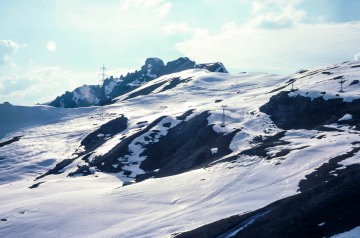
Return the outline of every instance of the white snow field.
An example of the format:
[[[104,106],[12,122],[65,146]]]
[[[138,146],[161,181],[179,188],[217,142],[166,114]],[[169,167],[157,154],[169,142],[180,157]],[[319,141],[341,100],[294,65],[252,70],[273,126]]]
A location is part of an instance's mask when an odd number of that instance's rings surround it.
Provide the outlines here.
[[[124,134],[130,135],[139,130],[137,123],[145,121],[151,122],[164,115],[169,116],[157,125],[161,136],[166,135],[169,128],[161,126],[164,122],[171,122],[171,129],[180,122],[175,118],[191,108],[196,110],[187,120],[204,111],[211,112],[207,122],[214,125],[214,131],[228,133],[241,128],[229,146],[234,155],[253,146],[250,142],[257,135],[269,136],[280,132],[267,115],[259,111],[259,107],[269,101],[270,97],[278,93],[275,89],[290,90],[292,86],[287,80],[295,78],[294,88],[300,89],[291,93],[292,97],[298,94],[311,97],[340,98],[349,101],[360,98],[359,84],[349,85],[356,79],[360,79],[360,67],[352,68],[357,62],[350,62],[292,75],[279,75],[259,73],[247,73],[237,74],[215,73],[200,69],[189,70],[156,79],[125,95],[119,97],[116,103],[109,106],[72,109],[53,108],[45,106],[24,107],[9,105],[0,105],[0,144],[18,136],[23,136],[17,141],[0,147],[0,237],[169,237],[173,234],[190,230],[217,220],[258,209],[278,200],[298,193],[299,181],[331,158],[346,153],[353,148],[352,142],[360,141],[359,133],[346,124],[332,125],[341,131],[289,130],[282,139],[291,143],[272,147],[267,152],[269,156],[285,149],[290,149],[291,153],[273,160],[266,160],[256,156],[239,156],[236,161],[215,163],[211,166],[168,177],[152,178],[123,187],[123,182],[130,182],[138,175],[144,173],[138,166],[144,159],[140,155],[144,148],[138,142],[145,142],[142,135],[129,145],[132,164],[127,165],[131,175],[103,173],[94,169],[94,175],[68,177],[83,161],[79,158],[64,169],[62,173],[34,181],[35,177],[46,172],[64,159],[73,158],[75,152],[82,149],[80,143],[84,137],[108,121],[122,114],[129,119],[127,130],[108,139],[106,143],[95,150],[91,157],[104,154],[118,144]],[[162,81],[168,82],[148,94],[126,99],[131,94]],[[162,91],[174,76],[189,80],[170,89]],[[360,162],[360,154],[356,155],[342,162],[344,167]],[[328,80],[342,75],[345,82],[343,86],[345,92],[339,92],[341,79]],[[222,105],[226,105],[225,114],[225,127],[221,127],[222,119]],[[29,189],[34,183],[41,183],[37,188]],[[217,154],[217,148],[213,148],[212,153]]]

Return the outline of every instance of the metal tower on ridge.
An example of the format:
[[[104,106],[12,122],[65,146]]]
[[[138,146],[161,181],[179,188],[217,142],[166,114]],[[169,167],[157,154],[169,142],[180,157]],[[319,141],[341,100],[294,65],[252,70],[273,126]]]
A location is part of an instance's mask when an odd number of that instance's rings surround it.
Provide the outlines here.
[[[227,106],[228,105],[223,105],[221,106],[223,110],[222,119],[221,127],[225,127],[225,109]]]
[[[101,74],[99,74],[103,77],[101,78],[102,82],[105,80],[107,68],[103,65],[100,69]]]
[[[345,83],[345,79],[344,81],[343,77],[341,77],[341,81],[339,82],[340,84],[340,91],[338,92],[344,92],[343,89],[343,84]]]
[[[99,76],[101,76],[100,83],[100,96],[99,100],[98,105],[101,106],[100,114],[100,118],[103,119],[105,115],[104,109],[103,107],[106,97],[104,81],[106,76],[107,76],[106,73],[107,69],[104,64],[100,69],[100,72]]]
[[[104,82],[106,75],[107,77],[106,73],[107,69],[104,64],[100,69],[100,73],[101,72],[99,75],[101,76],[100,83],[100,99],[99,104],[100,104],[104,101],[105,97],[105,93]]]

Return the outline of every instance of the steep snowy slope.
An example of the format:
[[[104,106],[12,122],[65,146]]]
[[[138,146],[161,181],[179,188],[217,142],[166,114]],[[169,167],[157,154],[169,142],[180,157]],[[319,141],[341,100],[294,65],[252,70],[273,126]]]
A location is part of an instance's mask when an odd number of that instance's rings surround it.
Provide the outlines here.
[[[270,231],[268,223],[280,228],[268,234],[277,234],[287,222],[295,221],[298,227],[289,225],[288,233],[282,235],[301,236],[307,234],[300,229],[313,226],[315,237],[330,236],[348,231],[360,225],[358,218],[359,206],[350,202],[360,198],[356,190],[351,194],[351,183],[358,184],[358,177],[353,175],[359,172],[359,148],[358,113],[359,85],[355,80],[360,77],[360,69],[355,61],[285,76],[257,73],[227,74],[209,71],[205,69],[192,69],[162,76],[114,99],[114,103],[101,108],[95,107],[85,108],[80,115],[78,109],[51,108],[55,121],[40,117],[37,124],[27,128],[13,126],[0,141],[0,167],[1,171],[0,190],[0,237],[7,237],[168,237],[177,234],[181,237],[229,237],[246,232],[242,237],[254,237],[254,229],[262,229],[260,235]],[[340,103],[340,107],[328,106],[324,115],[310,116],[319,109],[314,106],[313,102],[332,103],[333,98]],[[338,217],[344,217],[343,223],[330,216],[332,206],[339,206],[334,202],[338,197],[343,206],[335,210]],[[318,204],[329,204],[324,206],[316,219],[308,219]],[[304,207],[302,215],[297,217],[296,203]],[[19,119],[5,117],[5,124]],[[294,99],[306,102],[302,103],[286,103]],[[343,93],[338,83],[343,79]],[[287,217],[283,216],[282,211],[290,211]],[[301,218],[307,220],[302,225],[298,222]],[[224,120],[222,106],[226,106]],[[346,107],[341,103],[353,103]],[[285,217],[279,221],[273,217]]]

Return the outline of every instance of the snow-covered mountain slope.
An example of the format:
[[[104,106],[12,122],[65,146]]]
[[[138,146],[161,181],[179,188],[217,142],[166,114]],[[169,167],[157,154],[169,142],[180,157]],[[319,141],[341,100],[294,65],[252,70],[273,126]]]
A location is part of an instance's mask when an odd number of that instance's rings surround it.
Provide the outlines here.
[[[35,124],[17,124],[21,117],[10,117],[6,110],[2,115],[3,124],[12,125],[0,142],[0,220],[0,237],[168,237],[177,235],[181,237],[304,237],[327,237],[353,230],[360,226],[358,198],[360,150],[358,121],[359,85],[355,80],[360,77],[359,62],[349,62],[286,76],[260,73],[227,74],[201,69],[192,69],[162,76],[116,98],[111,105],[78,109],[50,108],[54,120],[40,113]],[[33,110],[36,114],[49,108],[41,106],[26,109],[6,104],[7,110]],[[342,93],[339,84],[340,80],[344,80]],[[318,112],[325,106],[324,113]]]
[[[182,57],[180,58],[169,62],[165,65],[161,59],[157,58],[149,58],[145,60],[145,64],[141,68],[141,69],[123,76],[117,77],[111,76],[105,79],[103,85],[84,85],[75,89],[74,91],[65,93],[49,103],[49,106],[70,108],[83,107],[98,105],[111,104],[113,98],[124,94],[144,84],[161,76],[178,72],[189,69],[199,68],[202,69],[206,69],[212,72],[220,72],[227,73],[227,71],[223,64],[219,62],[214,63],[198,64],[186,57]]]

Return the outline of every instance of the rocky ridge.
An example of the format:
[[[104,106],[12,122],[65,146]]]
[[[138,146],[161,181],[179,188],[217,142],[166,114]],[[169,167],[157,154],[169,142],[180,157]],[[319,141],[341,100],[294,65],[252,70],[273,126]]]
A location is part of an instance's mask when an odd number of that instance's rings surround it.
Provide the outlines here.
[[[169,62],[165,65],[161,59],[157,58],[147,58],[141,69],[118,77],[111,76],[105,79],[103,85],[84,85],[75,89],[73,92],[66,91],[63,95],[57,97],[56,99],[49,103],[50,106],[67,108],[86,107],[96,105],[100,105],[111,104],[113,99],[119,96],[127,93],[149,82],[162,76],[187,70],[196,68],[209,70],[211,72],[218,72],[229,73],[221,62],[203,64],[198,64],[186,57],[182,57],[180,58]]]

